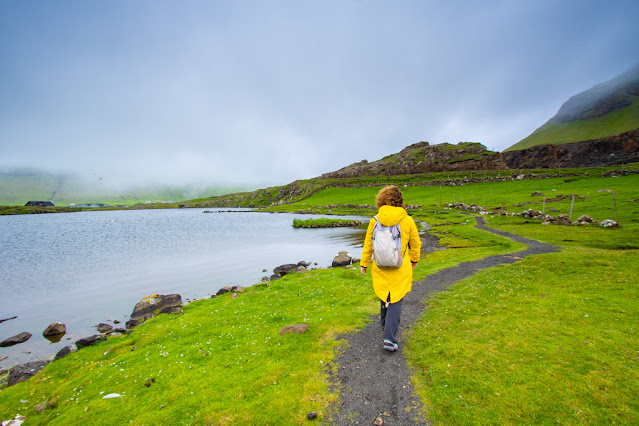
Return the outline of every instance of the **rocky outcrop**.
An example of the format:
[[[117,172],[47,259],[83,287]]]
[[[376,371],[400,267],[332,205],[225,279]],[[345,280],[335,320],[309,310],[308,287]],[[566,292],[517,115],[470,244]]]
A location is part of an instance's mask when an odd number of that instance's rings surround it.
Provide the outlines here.
[[[405,148],[398,153],[370,163],[366,160],[351,165],[334,172],[323,174],[319,178],[347,178],[378,175],[397,175],[434,172],[469,170],[497,170],[507,168],[497,153],[487,150],[485,146],[479,143],[471,142],[463,142],[456,145],[447,143],[431,145],[427,142],[419,142]]]
[[[155,315],[163,313],[177,313],[181,312],[182,300],[180,294],[162,295],[156,294],[154,295],[146,296],[139,302],[135,306],[131,315],[131,319],[139,322],[155,316]]]
[[[517,169],[560,168],[593,167],[611,166],[635,162],[639,162],[639,129],[613,136],[595,140],[557,145],[543,145],[521,150],[504,152],[500,154],[508,168]]]

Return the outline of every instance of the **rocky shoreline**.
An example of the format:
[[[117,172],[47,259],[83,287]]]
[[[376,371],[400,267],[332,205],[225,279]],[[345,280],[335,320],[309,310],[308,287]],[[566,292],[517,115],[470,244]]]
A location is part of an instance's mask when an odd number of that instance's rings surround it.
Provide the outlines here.
[[[125,322],[125,327],[115,327],[107,323],[100,323],[95,327],[99,333],[78,339],[74,342],[65,346],[54,354],[46,358],[12,366],[7,369],[0,369],[0,389],[6,386],[11,386],[29,379],[35,375],[46,365],[63,358],[76,351],[110,338],[132,333],[134,328],[150,318],[163,314],[181,314],[184,306],[181,295],[177,294],[162,295],[154,294],[142,298],[134,307],[129,320]],[[268,286],[270,281],[280,280],[285,275],[296,273],[304,273],[313,269],[310,262],[301,261],[295,264],[285,264],[275,267],[271,276],[264,276],[261,283],[254,284],[254,287]],[[66,324],[55,322],[46,327],[42,333],[44,337],[53,342],[59,342],[67,332]],[[11,347],[28,341],[34,334],[25,331],[0,341],[0,347]],[[351,267],[360,260],[350,256],[347,252],[341,251],[333,260],[332,267]],[[229,292],[234,299],[247,289],[242,286],[224,286],[209,298],[217,298]],[[294,326],[288,326],[293,328],[284,332],[299,332]],[[2,322],[18,318],[12,317],[0,320]],[[115,326],[121,323],[117,320],[113,320]],[[7,356],[1,359],[6,360]]]

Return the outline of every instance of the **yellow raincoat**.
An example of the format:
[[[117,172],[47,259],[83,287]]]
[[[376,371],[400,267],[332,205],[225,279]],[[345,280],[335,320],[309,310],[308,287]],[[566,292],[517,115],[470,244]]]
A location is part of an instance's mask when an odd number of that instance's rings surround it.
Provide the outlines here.
[[[390,293],[390,303],[395,303],[401,300],[412,288],[413,272],[411,262],[418,262],[420,258],[421,242],[414,220],[409,216],[404,208],[385,205],[379,208],[377,217],[383,226],[393,226],[399,222],[401,228],[402,250],[404,257],[402,267],[395,269],[384,269],[377,267],[374,261],[371,270],[375,294],[386,303]],[[360,265],[367,268],[371,263],[373,253],[372,236],[376,222],[375,218],[371,218],[367,231]]]

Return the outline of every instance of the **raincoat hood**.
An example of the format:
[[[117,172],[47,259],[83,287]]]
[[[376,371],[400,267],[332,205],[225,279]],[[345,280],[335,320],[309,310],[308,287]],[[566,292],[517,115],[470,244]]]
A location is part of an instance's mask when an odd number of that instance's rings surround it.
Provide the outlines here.
[[[378,212],[377,217],[382,225],[390,227],[395,225],[402,219],[408,215],[406,211],[403,207],[397,207],[386,205],[380,207]]]

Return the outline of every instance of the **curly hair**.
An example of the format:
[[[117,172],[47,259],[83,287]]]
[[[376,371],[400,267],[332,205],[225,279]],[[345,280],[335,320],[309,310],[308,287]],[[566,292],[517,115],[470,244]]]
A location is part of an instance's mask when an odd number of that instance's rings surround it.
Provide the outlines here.
[[[381,207],[385,205],[388,205],[396,207],[403,207],[404,203],[402,194],[397,186],[393,185],[390,185],[385,187],[380,190],[376,197],[376,201],[377,207]]]

